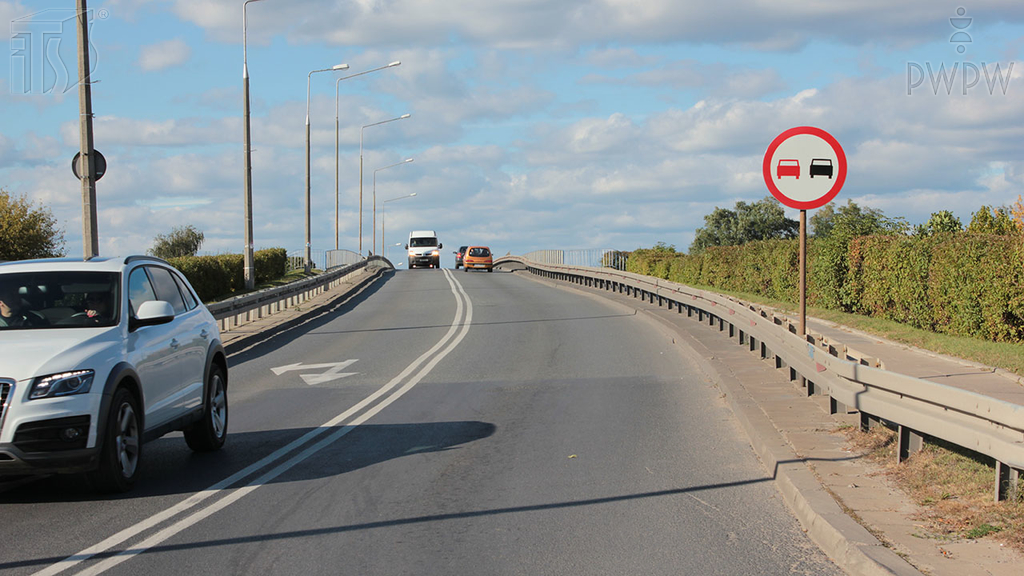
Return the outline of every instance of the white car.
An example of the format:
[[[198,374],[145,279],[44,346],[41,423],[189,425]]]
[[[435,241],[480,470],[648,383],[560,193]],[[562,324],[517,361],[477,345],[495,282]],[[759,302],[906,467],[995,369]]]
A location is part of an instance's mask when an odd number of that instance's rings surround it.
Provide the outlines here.
[[[228,366],[216,322],[183,275],[163,260],[144,255],[123,258],[53,259],[0,263],[0,475],[86,472],[96,490],[125,491],[131,488],[139,474],[144,442],[181,429],[189,446],[196,451],[218,450],[225,442],[228,419]]]

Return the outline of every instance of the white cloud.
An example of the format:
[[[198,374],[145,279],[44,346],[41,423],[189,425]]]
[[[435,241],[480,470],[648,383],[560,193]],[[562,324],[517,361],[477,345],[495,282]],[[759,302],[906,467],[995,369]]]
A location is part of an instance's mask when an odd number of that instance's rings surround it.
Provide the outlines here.
[[[158,71],[180,66],[187,62],[191,55],[191,49],[185,41],[179,38],[141,47],[138,63],[142,70],[149,72]]]
[[[955,7],[938,6],[931,0],[905,0],[896,9],[889,0],[867,0],[859,2],[830,2],[735,0],[687,4],[676,0],[566,0],[559,2],[523,2],[519,0],[496,0],[484,3],[473,0],[396,0],[389,2],[336,2],[332,0],[312,0],[301,3],[268,3],[249,6],[250,39],[266,43],[269,32],[286,30],[291,41],[306,43],[322,41],[343,45],[375,46],[442,45],[453,38],[473,44],[508,49],[575,49],[579,45],[617,43],[711,42],[751,46],[763,50],[793,50],[816,38],[858,45],[881,42],[892,46],[934,41],[949,26],[945,21]],[[205,28],[219,39],[235,41],[239,17],[235,0],[176,0],[174,10],[180,18]],[[1024,21],[1024,4],[1002,0],[977,0],[968,7],[971,16],[986,24]]]

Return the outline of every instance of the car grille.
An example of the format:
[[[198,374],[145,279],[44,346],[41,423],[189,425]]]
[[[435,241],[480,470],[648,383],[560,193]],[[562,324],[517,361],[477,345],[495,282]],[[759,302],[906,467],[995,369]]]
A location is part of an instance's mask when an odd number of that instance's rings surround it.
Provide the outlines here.
[[[9,400],[13,395],[14,384],[13,381],[0,379],[0,431],[2,431],[9,402]]]

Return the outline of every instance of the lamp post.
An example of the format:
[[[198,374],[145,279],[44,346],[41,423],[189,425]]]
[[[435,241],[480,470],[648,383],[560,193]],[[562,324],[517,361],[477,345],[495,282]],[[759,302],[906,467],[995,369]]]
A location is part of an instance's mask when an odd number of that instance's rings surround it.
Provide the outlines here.
[[[402,244],[403,243],[399,242],[397,243],[396,243],[392,246],[387,246],[386,249],[386,257],[390,262],[390,255],[389,257],[390,252],[390,248],[394,246],[401,246]],[[382,232],[383,230],[383,225],[382,227]]]
[[[249,78],[247,67],[247,50],[246,46],[247,30],[246,8],[249,3],[262,0],[246,0],[243,4],[243,91],[244,103],[243,107],[244,119],[243,129],[244,149],[244,197],[243,201],[244,209],[244,281],[246,290],[252,290],[254,286],[254,263],[253,240],[252,205],[251,152]]]
[[[339,249],[339,144],[340,132],[339,119],[340,97],[340,81],[367,74],[384,69],[401,65],[401,61],[395,61],[386,65],[336,79],[336,85],[336,167],[335,181],[336,187],[335,210],[335,249]]]
[[[340,64],[329,68],[313,70],[307,74],[307,106],[305,124],[305,181],[306,185],[305,202],[305,251],[304,270],[307,274],[312,270],[311,249],[311,229],[310,212],[311,208],[310,203],[311,194],[310,169],[310,120],[309,116],[310,102],[310,86],[312,74],[321,72],[345,70],[349,68],[348,64]]]
[[[373,251],[375,254],[375,233],[376,235],[375,224],[376,200],[375,187],[376,173],[380,171],[402,165],[404,164],[413,162],[413,158],[408,158],[400,162],[383,167],[374,170],[373,175],[373,209],[372,216],[373,220],[372,233],[372,240]],[[384,246],[383,239],[382,240],[382,247]]]
[[[386,203],[401,200],[407,198],[414,197],[418,194],[415,192],[402,196],[382,201],[382,246],[386,245],[385,244],[384,239],[385,228],[386,208]]]
[[[363,129],[370,127],[380,125],[395,121],[409,118],[411,114],[404,114],[402,116],[362,126],[360,130],[360,152],[359,156],[360,160],[359,173],[359,253],[362,254],[362,230],[363,218],[362,214],[363,198],[363,156],[362,152],[363,148]]]

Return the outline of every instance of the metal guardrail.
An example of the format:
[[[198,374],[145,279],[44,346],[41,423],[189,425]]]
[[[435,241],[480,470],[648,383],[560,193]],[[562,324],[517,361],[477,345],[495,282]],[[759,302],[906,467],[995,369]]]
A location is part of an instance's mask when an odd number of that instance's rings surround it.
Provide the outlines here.
[[[523,257],[534,262],[552,264],[559,264],[579,266],[611,268],[624,271],[629,252],[610,249],[578,249],[574,250],[542,250],[528,253]]]
[[[862,355],[840,343],[815,333],[799,336],[797,325],[788,318],[767,309],[719,294],[652,277],[601,268],[542,263],[522,257],[505,256],[494,263],[518,262],[530,272],[549,278],[630,295],[673,308],[728,335],[763,359],[773,361],[776,368],[787,368],[791,382],[796,380],[808,395],[823,394],[829,396],[831,413],[860,413],[860,427],[865,430],[881,422],[896,426],[898,433],[898,457],[901,462],[921,448],[926,435],[992,457],[996,461],[995,500],[1002,500],[1019,493],[1021,473],[1024,468],[1024,407],[965,390],[885,370],[880,360]]]
[[[357,252],[344,249],[336,250],[311,250],[311,257],[314,268],[326,271],[341,266],[345,266],[356,263],[364,258]],[[295,250],[288,253],[286,265],[286,271],[298,270],[304,268],[304,261],[305,255],[304,250]]]
[[[347,276],[367,267],[393,267],[387,260],[379,256],[371,256],[360,261],[330,270],[319,275],[278,287],[265,289],[249,294],[235,297],[219,302],[207,304],[207,308],[218,322],[221,331],[226,331],[302,303],[325,291],[330,290],[345,280]]]

